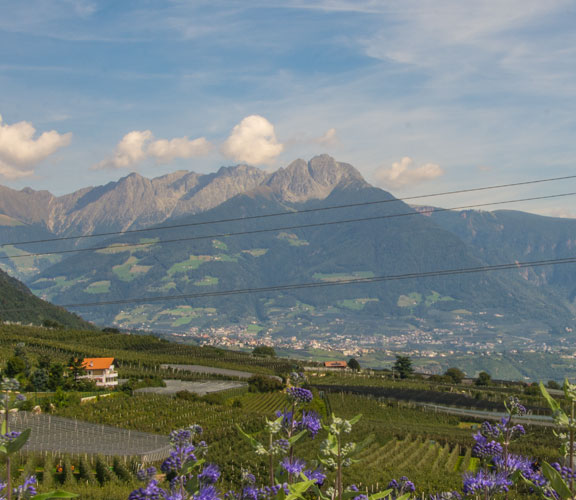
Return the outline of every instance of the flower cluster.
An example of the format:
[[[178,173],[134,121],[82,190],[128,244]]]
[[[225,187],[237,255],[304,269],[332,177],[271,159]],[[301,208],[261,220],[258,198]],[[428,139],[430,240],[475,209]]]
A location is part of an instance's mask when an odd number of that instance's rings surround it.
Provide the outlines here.
[[[490,459],[494,457],[498,457],[502,455],[503,449],[501,444],[494,440],[489,441],[487,437],[480,432],[477,432],[473,437],[476,443],[473,445],[472,452],[473,456],[486,459]]]
[[[415,486],[413,482],[409,480],[406,476],[402,476],[399,480],[394,479],[389,482],[388,487],[389,488],[394,490],[394,496],[400,496],[406,493],[411,493],[415,491]]]
[[[215,484],[220,477],[220,468],[214,464],[204,464],[201,471],[196,474],[194,472],[200,468],[202,461],[198,461],[195,451],[199,450],[202,454],[207,448],[206,443],[202,442],[196,444],[194,439],[202,433],[202,429],[199,425],[173,431],[169,436],[172,447],[170,455],[161,465],[162,472],[166,473],[170,481],[168,490],[161,488],[155,477],[157,471],[153,467],[140,471],[138,478],[148,480],[148,484],[131,492],[128,500],[219,500],[220,496]],[[190,495],[189,491],[194,491]]]
[[[558,471],[564,480],[576,479],[576,472],[566,466],[563,466],[557,462],[550,464],[552,467]]]
[[[510,415],[515,416],[524,416],[529,413],[525,406],[522,405],[517,397],[511,396],[508,401],[505,405]]]
[[[290,387],[285,391],[288,397],[292,402],[303,404],[311,402],[313,398],[313,394],[310,390],[299,387]]]
[[[31,498],[37,494],[36,486],[37,484],[37,480],[35,476],[30,476],[25,479],[25,481],[19,486],[13,489],[13,495],[17,498],[22,500]]]
[[[147,481],[152,479],[156,476],[157,472],[156,468],[154,466],[144,469],[140,469],[137,473],[137,478],[141,481]]]
[[[306,466],[306,462],[297,458],[293,458],[285,457],[281,463],[282,468],[291,475],[298,476],[304,470]]]
[[[308,412],[304,411],[300,419],[295,418],[294,412],[288,410],[276,411],[277,418],[283,417],[279,425],[281,425],[280,429],[290,433],[296,430],[307,430],[312,438],[314,438],[320,430],[322,426],[319,415],[313,411]],[[270,433],[278,432],[274,426],[273,428],[272,421],[268,423]]]
[[[508,492],[510,487],[513,483],[505,472],[488,472],[481,470],[474,474],[464,474],[463,491],[466,494],[482,494],[491,496],[503,492]]]

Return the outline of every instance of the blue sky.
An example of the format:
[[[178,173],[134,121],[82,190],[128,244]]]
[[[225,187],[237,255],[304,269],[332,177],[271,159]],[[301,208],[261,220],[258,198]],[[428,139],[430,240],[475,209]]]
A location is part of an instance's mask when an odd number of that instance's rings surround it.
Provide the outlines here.
[[[28,186],[61,194],[86,186],[102,184],[136,171],[152,178],[179,169],[210,173],[221,166],[247,162],[272,170],[299,158],[327,153],[358,168],[369,181],[402,196],[576,173],[576,7],[572,1],[540,0],[284,0],[280,1],[80,0],[0,0],[0,183],[18,189]],[[444,206],[576,191],[576,180],[509,191],[441,200]],[[551,215],[576,216],[574,198],[512,206]]]

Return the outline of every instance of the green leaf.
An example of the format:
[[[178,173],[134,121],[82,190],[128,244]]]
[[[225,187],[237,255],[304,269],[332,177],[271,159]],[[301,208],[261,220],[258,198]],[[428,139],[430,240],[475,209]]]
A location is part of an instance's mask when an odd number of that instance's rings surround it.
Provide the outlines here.
[[[542,465],[542,469],[543,475],[547,478],[550,483],[551,487],[559,494],[562,499],[569,499],[573,498],[571,491],[563,479],[560,473],[549,464],[545,461]]]
[[[363,450],[373,442],[375,437],[372,433],[371,435],[367,436],[367,438],[357,445],[354,452],[355,454]]]
[[[410,493],[407,493],[401,496],[396,498],[396,500],[409,500],[410,498]]]
[[[369,500],[380,500],[380,499],[388,497],[394,491],[391,489],[389,489],[384,491],[375,493],[369,496]]]
[[[546,400],[549,406],[553,413],[562,412],[563,412],[562,409],[555,399],[553,399],[548,392],[546,388],[542,382],[539,383],[540,390],[543,396]]]
[[[302,430],[302,431],[288,439],[288,442],[291,444],[289,445],[294,445],[299,439],[307,433],[307,431],[306,430]]]
[[[1,434],[4,434],[4,436],[7,432],[7,426],[5,418],[2,418],[1,430]]]
[[[68,492],[60,490],[50,492],[41,494],[34,496],[34,500],[47,500],[55,498],[76,498],[80,496],[77,494]]]
[[[28,440],[32,429],[27,429],[21,433],[19,437],[8,443],[5,445],[8,455],[16,452],[24,446]]]
[[[311,486],[315,484],[316,480],[308,480],[304,481],[288,485],[289,493],[286,498],[286,500],[290,500],[303,499],[303,495]]]
[[[241,436],[251,444],[255,449],[261,446],[263,447],[259,441],[254,438],[250,435],[244,432],[241,427],[237,424],[236,425],[236,426]]]
[[[349,421],[351,425],[354,425],[356,423],[361,419],[362,415],[363,414],[358,414]]]

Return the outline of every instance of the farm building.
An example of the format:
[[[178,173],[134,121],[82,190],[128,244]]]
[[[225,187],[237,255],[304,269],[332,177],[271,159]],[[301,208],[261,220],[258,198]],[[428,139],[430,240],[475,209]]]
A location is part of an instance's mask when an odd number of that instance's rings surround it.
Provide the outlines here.
[[[328,361],[324,362],[324,368],[337,369],[346,369],[348,364],[344,361]]]
[[[82,365],[87,373],[79,378],[93,380],[98,387],[114,387],[118,385],[118,373],[115,369],[114,364],[115,358],[84,358]]]

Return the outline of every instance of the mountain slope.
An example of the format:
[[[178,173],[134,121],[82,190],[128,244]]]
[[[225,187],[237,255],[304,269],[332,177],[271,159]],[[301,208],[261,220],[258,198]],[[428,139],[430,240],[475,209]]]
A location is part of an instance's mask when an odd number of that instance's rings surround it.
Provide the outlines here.
[[[482,259],[491,264],[519,261],[534,261],[567,258],[576,256],[576,220],[541,216],[512,210],[502,210],[491,212],[483,212],[470,210],[461,212],[444,212],[432,214],[432,219],[475,248]],[[576,265],[565,265],[561,266],[545,266],[529,269],[522,272],[523,278],[529,283],[537,287],[553,289],[576,306]]]
[[[231,223],[218,223],[146,233],[145,239],[140,235],[127,236],[107,243],[145,243],[135,247],[116,247],[71,257],[47,269],[31,284],[35,292],[59,303],[95,302],[255,288],[304,283],[328,283],[336,280],[388,276],[482,266],[485,262],[473,249],[454,234],[423,215],[382,218],[364,222],[330,224],[343,219],[390,216],[411,212],[411,208],[399,201],[392,203],[313,213],[303,213]],[[440,322],[454,311],[497,314],[515,322],[522,318],[540,322],[553,331],[560,331],[572,318],[569,305],[546,290],[538,291],[516,271],[395,280],[373,283],[214,297],[200,297],[174,301],[99,306],[84,310],[87,317],[102,323],[116,322],[125,326],[149,327],[155,325],[186,330],[191,327],[256,321],[266,325],[282,324],[284,329],[294,328],[286,311],[297,311],[298,317],[317,325],[353,316],[358,332],[367,332],[378,318],[421,318]],[[233,198],[213,209],[197,215],[166,220],[166,225],[177,225],[313,208],[321,202],[287,203],[284,194],[273,186],[261,187]],[[374,200],[395,200],[391,194],[369,186],[360,178],[346,176],[320,204],[324,206],[346,205]],[[318,226],[299,229],[291,227],[311,223]],[[250,233],[234,236],[218,236],[239,232]],[[176,238],[177,243],[161,243]]]
[[[267,186],[283,200],[291,202],[325,198],[339,184],[349,179],[361,179],[360,174],[350,165],[339,163],[326,154],[314,158],[308,163],[298,159],[287,167],[270,174],[257,168],[241,165],[234,167],[223,167],[215,173],[202,175],[191,172],[179,171],[152,179],[133,173],[115,182],[102,186],[85,188],[70,194],[57,197],[46,191],[34,191],[28,187],[18,192],[0,185],[0,217],[16,220],[24,224],[41,226],[55,235],[88,234],[139,228],[162,222],[168,218],[198,213],[213,208],[237,195],[251,190],[259,186]],[[0,226],[0,238],[6,241],[3,231]]]
[[[0,320],[6,321],[37,324],[41,324],[45,320],[50,320],[71,328],[92,329],[95,328],[78,316],[42,300],[33,295],[27,287],[15,279],[10,277],[4,272],[0,270]]]

